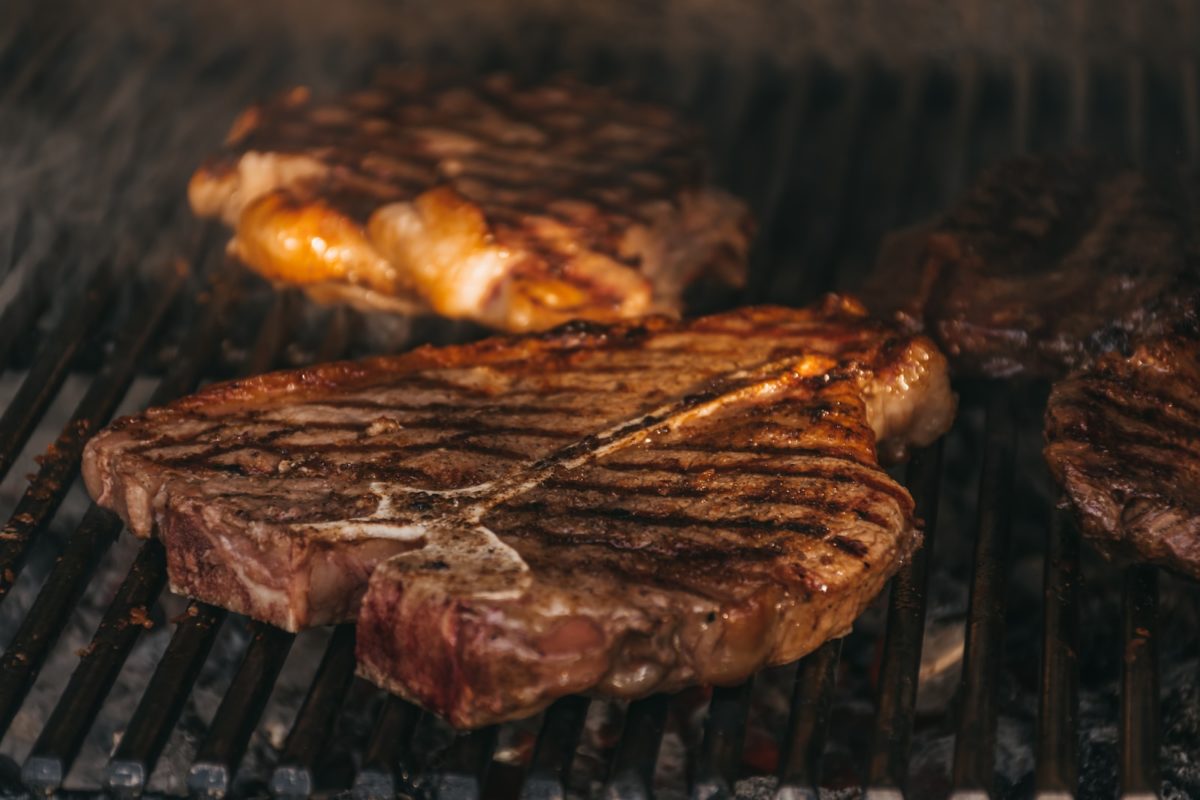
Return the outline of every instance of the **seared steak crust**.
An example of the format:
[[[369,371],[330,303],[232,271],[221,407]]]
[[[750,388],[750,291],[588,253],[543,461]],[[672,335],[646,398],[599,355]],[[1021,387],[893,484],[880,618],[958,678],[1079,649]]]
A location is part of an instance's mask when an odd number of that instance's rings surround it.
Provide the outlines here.
[[[1176,300],[1195,279],[1188,253],[1192,235],[1183,205],[1135,171],[1123,169],[1095,156],[1020,158],[988,170],[961,202],[938,221],[892,235],[885,241],[864,298],[875,313],[898,313],[915,330],[926,330],[943,348],[957,373],[1000,377],[1023,374],[1057,378],[1102,352],[1125,347],[1136,336],[1163,332],[1184,311]]]
[[[1129,357],[1114,353],[1101,357],[1095,364],[1054,385],[1046,416],[1047,460],[1086,536],[1109,558],[1149,562],[1200,580],[1200,339],[1184,332],[1144,341]]]
[[[703,152],[693,132],[664,109],[619,98],[613,92],[563,79],[529,88],[498,75],[470,86],[439,86],[423,73],[385,72],[370,88],[322,103],[300,88],[248,111],[234,124],[226,149],[195,172],[189,191],[192,207],[202,216],[220,216],[236,230],[231,248],[245,263],[271,280],[299,284],[320,298],[342,298],[368,309],[427,310],[512,331],[543,329],[577,318],[609,321],[654,312],[678,313],[685,287],[699,280],[738,287],[743,283],[750,225],[744,204],[705,185]]]
[[[832,297],[812,309],[750,308],[679,324],[659,317],[611,328],[581,323],[550,332],[272,375],[211,387],[188,399],[120,421],[88,445],[83,472],[97,501],[120,512],[140,536],[156,528],[170,553],[174,589],[292,629],[347,618],[374,570],[358,619],[360,672],[466,727],[530,714],[567,692],[592,691],[627,697],[695,682],[736,682],[764,664],[790,661],[844,631],[919,540],[911,497],[877,465],[876,444],[891,454],[932,441],[948,427],[954,410],[943,358],[929,342],[868,319],[855,301]]]

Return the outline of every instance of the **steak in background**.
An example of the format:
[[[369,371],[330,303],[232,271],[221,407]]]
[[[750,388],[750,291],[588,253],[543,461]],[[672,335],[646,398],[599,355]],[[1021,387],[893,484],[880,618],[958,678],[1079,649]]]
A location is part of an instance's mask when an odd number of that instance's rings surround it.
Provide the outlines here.
[[[1056,378],[1100,353],[1125,348],[1139,336],[1162,333],[1187,310],[1179,300],[1196,281],[1193,219],[1170,187],[1153,185],[1141,174],[1094,156],[1019,158],[988,170],[960,203],[935,222],[894,234],[885,240],[875,269],[862,296],[874,313],[899,316],[914,330],[925,330],[945,351],[956,374],[995,377],[1022,375]]]
[[[1046,413],[1047,461],[1084,533],[1107,556],[1120,561],[1142,560],[1200,580],[1200,341],[1193,330],[1150,339],[1138,345],[1129,357],[1112,352],[1054,386]]]
[[[652,313],[679,314],[688,286],[739,287],[744,283],[750,224],[744,203],[706,184],[702,145],[692,130],[663,108],[624,99],[610,91],[565,79],[523,88],[501,75],[467,86],[440,86],[422,72],[383,73],[371,87],[331,101],[316,101],[302,87],[244,113],[233,125],[226,148],[194,174],[188,193],[196,214],[221,218],[235,230],[231,251],[270,281],[298,284],[320,300],[346,300],[365,310],[428,311],[509,331],[540,330],[575,319],[610,321]]]
[[[842,634],[920,540],[911,498],[878,464],[876,450],[898,457],[907,446],[928,444],[949,428],[955,408],[944,359],[927,339],[868,318],[857,301],[831,296],[812,309],[748,308],[681,323],[658,317],[608,328],[583,322],[548,332],[282,373],[208,387],[192,397],[118,421],[87,445],[84,478],[97,502],[118,512],[140,537],[156,532],[166,547],[172,589],[292,630],[352,618],[374,570],[358,622],[359,669],[370,679],[468,727],[533,713],[564,693],[589,690],[628,698],[695,682],[734,683],[763,665],[794,660],[829,638]]]

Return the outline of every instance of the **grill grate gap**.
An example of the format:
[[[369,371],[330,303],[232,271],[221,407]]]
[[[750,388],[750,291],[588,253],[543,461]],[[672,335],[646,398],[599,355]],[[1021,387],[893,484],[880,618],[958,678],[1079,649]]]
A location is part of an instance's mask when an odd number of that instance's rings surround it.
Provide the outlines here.
[[[835,639],[827,643],[801,661],[796,674],[786,743],[780,762],[778,797],[782,800],[818,800],[821,783],[821,763],[825,748],[842,645],[842,639]]]
[[[416,765],[411,762],[409,747],[421,715],[416,707],[398,697],[389,695],[384,700],[370,738],[364,752],[363,765],[355,781],[354,792],[356,797],[366,800],[382,800],[408,790],[414,785],[414,770]]]
[[[1005,598],[1015,463],[1016,425],[1010,399],[1005,388],[993,387],[987,409],[985,452],[979,498],[979,508],[963,664],[963,697],[956,737],[953,773],[954,797],[991,797],[995,790],[996,691],[1004,624]]]
[[[249,647],[219,707],[197,756],[188,774],[187,787],[192,794],[210,797],[222,797],[230,791],[236,771],[294,641],[296,635],[262,623],[253,623]]]
[[[631,702],[626,712],[621,738],[616,748],[604,788],[604,796],[611,799],[622,798],[652,798],[654,794],[653,787],[653,778],[668,714],[668,698],[662,694]]]
[[[1125,572],[1122,598],[1125,651],[1123,660],[1120,723],[1120,752],[1119,775],[1122,797],[1134,800],[1158,797],[1161,785],[1159,763],[1159,723],[1157,641],[1158,576],[1154,568],[1132,567]]]
[[[353,680],[355,667],[354,627],[351,623],[336,627],[316,676],[294,723],[270,782],[270,790],[276,797],[308,797],[318,788],[318,770],[324,748],[332,736],[339,712]]]
[[[713,691],[704,726],[703,740],[697,758],[691,795],[694,800],[733,797],[736,778],[744,741],[753,680],[732,687],[716,687]]]
[[[150,540],[142,548],[134,564],[105,615],[90,645],[83,655],[62,696],[44,727],[22,769],[22,779],[27,786],[48,793],[60,787],[106,695],[143,628],[139,621],[145,618],[152,603],[165,585],[165,554],[158,540]]]
[[[1079,641],[1078,586],[1080,565],[1079,538],[1065,512],[1057,510],[1053,514],[1048,534],[1043,597],[1045,602],[1040,703],[1038,721],[1035,786],[1038,798],[1047,799],[1072,797],[1078,782],[1078,663]]]
[[[909,758],[930,575],[929,564],[936,536],[939,491],[942,474],[943,441],[914,454],[907,471],[907,484],[914,496],[916,516],[924,521],[924,544],[892,581],[880,679],[881,687],[867,775],[867,797],[871,800],[902,796],[908,781]]]
[[[434,774],[428,778],[428,791],[439,800],[477,800],[484,796],[484,790],[496,745],[499,730],[498,726],[489,726],[464,734],[457,735],[443,757]]]
[[[6,597],[22,567],[33,538],[43,529],[64,498],[78,472],[81,454],[87,441],[114,412],[132,381],[141,356],[158,330],[182,283],[182,275],[175,272],[165,284],[155,287],[157,295],[145,316],[129,316],[123,330],[117,335],[114,355],[108,359],[63,430],[39,463],[39,468],[28,489],[23,495],[4,529],[4,538],[0,546],[0,603]],[[27,620],[34,621],[32,611]]]
[[[0,591],[1,601],[14,583],[33,537],[41,531],[69,489],[86,439],[113,411],[131,381],[135,364],[173,301],[181,276],[163,288],[159,302],[145,318],[130,317],[130,328],[121,338],[117,356],[109,361],[42,464],[30,490],[22,497],[7,528],[0,559],[3,569]],[[45,658],[86,587],[91,572],[121,529],[116,516],[92,505],[0,661],[0,730],[7,728],[38,673]]]
[[[566,797],[567,780],[587,715],[590,702],[585,698],[577,696],[568,696],[557,701],[547,709],[544,722],[535,747],[530,766],[522,788],[521,800],[560,800]]]
[[[220,611],[198,603],[191,603],[184,614],[175,621],[176,631],[145,691],[106,769],[106,786],[118,796],[138,797],[146,790],[159,758],[186,703],[189,691],[195,683],[225,617]]]
[[[6,475],[43,414],[66,378],[70,366],[92,328],[106,309],[114,287],[112,273],[106,269],[97,269],[92,275],[88,284],[69,307],[58,327],[39,350],[32,367],[23,381],[20,388],[0,419],[0,478]]]

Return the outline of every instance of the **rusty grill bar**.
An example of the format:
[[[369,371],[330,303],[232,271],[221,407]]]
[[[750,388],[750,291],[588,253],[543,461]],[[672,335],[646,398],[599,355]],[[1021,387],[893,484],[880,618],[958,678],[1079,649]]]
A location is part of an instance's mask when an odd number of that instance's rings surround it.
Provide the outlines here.
[[[812,62],[797,70],[736,77],[706,73],[685,93],[713,130],[729,182],[755,200],[765,225],[747,298],[792,303],[847,282],[882,233],[944,204],[980,166],[1008,153],[1086,142],[1141,160],[1166,141],[1193,157],[1200,152],[1196,60],[1186,58],[1171,75],[1132,59],[1114,84],[1082,61],[1058,66],[1019,58],[1001,70],[968,59],[956,65],[929,63],[898,74],[872,62],[845,69]],[[285,353],[304,304],[291,294],[277,294],[264,314],[260,291],[213,254],[211,231],[189,255],[196,277],[171,269],[150,283],[110,259],[95,262],[75,296],[59,297],[46,281],[0,264],[0,275],[23,283],[0,315],[0,358],[25,377],[0,418],[0,477],[11,468],[72,370],[88,371],[86,351],[104,353],[91,385],[8,519],[0,543],[0,602],[17,582],[30,549],[50,525],[78,472],[83,442],[113,414],[139,369],[156,369],[159,341],[179,341],[151,403],[165,402],[215,375],[254,374],[295,360]],[[953,766],[944,788],[956,797],[1003,796],[994,765],[1000,653],[1004,645],[1007,557],[1018,429],[1038,416],[1018,414],[1013,387],[992,385],[967,393],[965,409],[980,409],[972,397],[987,396],[974,531],[938,529],[938,508],[945,492],[964,489],[945,470],[944,442],[915,455],[905,478],[926,524],[926,546],[891,584],[873,705],[873,735],[852,780],[873,800],[911,796],[909,762],[935,541],[974,535],[975,547]],[[326,779],[324,755],[355,696],[371,695],[353,679],[353,626],[336,628],[264,785],[277,796],[304,796],[341,787],[363,797],[389,797],[398,791],[461,799],[483,796],[566,797],[588,717],[602,701],[566,697],[546,711],[532,746],[516,764],[519,789],[502,780],[495,759],[503,731],[494,727],[458,737],[430,763],[417,741],[433,720],[398,698],[375,698],[373,726],[360,744],[353,777]],[[1079,605],[1083,592],[1078,533],[1058,511],[1047,521],[1035,767],[1027,785],[1041,798],[1074,796],[1079,782]],[[162,547],[150,540],[140,550],[22,767],[22,780],[31,790],[59,790],[138,638],[167,578]],[[194,602],[173,623],[175,631],[109,761],[104,783],[119,795],[145,792],[161,755],[228,615]],[[0,660],[0,728],[8,731],[100,560],[120,533],[116,517],[92,505],[79,522]],[[1158,577],[1139,567],[1124,575],[1119,780],[1125,796],[1153,796],[1159,789]],[[228,794],[295,637],[254,623],[246,650],[186,775],[186,788],[196,794]],[[838,701],[844,642],[837,639],[807,657],[795,669],[788,717],[778,742],[776,797],[817,798]],[[689,752],[686,791],[696,798],[728,797],[748,774],[741,759],[757,681],[713,690],[698,742]],[[664,731],[681,724],[671,698],[656,695],[627,705],[617,740],[604,749],[603,795],[614,799],[653,796]],[[80,31],[63,29],[43,42],[0,82],[0,105],[16,103],[36,92]],[[329,313],[324,336],[309,358],[330,359],[348,351],[360,325],[356,314]],[[220,56],[191,70],[240,75],[247,85],[267,85],[282,67],[268,54],[235,71]],[[240,360],[222,351],[232,316],[260,320],[257,333]],[[180,303],[189,307],[190,334],[162,334]],[[91,77],[62,91],[62,97],[85,97]],[[163,198],[179,194],[178,175],[159,185]],[[42,342],[30,359],[18,351],[39,337]],[[50,317],[57,320],[47,335],[37,333]],[[113,258],[142,258],[127,248]],[[619,63],[592,66],[619,72]]]

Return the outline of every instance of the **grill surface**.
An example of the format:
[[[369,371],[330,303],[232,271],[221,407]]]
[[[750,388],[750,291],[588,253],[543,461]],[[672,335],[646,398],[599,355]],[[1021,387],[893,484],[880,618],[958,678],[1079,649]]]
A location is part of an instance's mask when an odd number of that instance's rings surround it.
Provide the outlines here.
[[[86,134],[94,177],[39,196],[6,164],[17,207],[0,207],[0,363],[8,380],[0,426],[0,479],[44,445],[37,433],[78,403],[26,483],[14,475],[0,547],[0,717],[9,789],[192,793],[300,796],[350,789],[363,798],[422,792],[444,798],[501,797],[551,798],[588,791],[621,798],[652,795],[817,797],[817,787],[871,797],[1096,796],[1200,793],[1200,777],[1186,755],[1200,749],[1197,694],[1178,675],[1197,666],[1196,588],[1141,568],[1119,574],[1092,558],[1065,516],[1055,511],[1038,452],[1044,387],[992,384],[961,386],[964,413],[947,439],[915,456],[904,474],[927,526],[927,543],[850,637],[829,643],[794,667],[771,670],[745,685],[618,704],[566,697],[535,721],[453,737],[428,715],[353,678],[353,627],[292,635],[164,594],[165,554],[155,541],[131,548],[112,513],[78,503],[77,475],[82,444],[120,408],[164,402],[210,379],[473,334],[464,328],[425,321],[402,325],[314,308],[291,293],[273,293],[224,261],[213,230],[194,229],[180,205],[185,176],[244,102],[318,69],[352,83],[368,64],[396,55],[378,42],[354,55],[296,54],[276,41],[231,38],[222,49],[93,27],[80,16],[52,21],[17,3],[0,36],[0,110],[19,141]],[[487,50],[472,67],[534,71],[563,66],[675,102],[711,129],[723,181],[752,201],[764,226],[745,302],[799,303],[829,288],[854,286],[884,231],[921,218],[950,200],[982,166],[1009,153],[1083,145],[1118,153],[1150,168],[1195,158],[1200,150],[1196,62],[1191,54],[1134,53],[1093,62],[1088,56],[928,59],[901,67],[868,57],[848,65],[807,57],[792,68],[763,62],[735,68],[710,59],[688,69],[655,58],[561,52],[550,43],[520,59]],[[960,680],[941,709],[922,711],[919,693],[935,681],[921,646],[947,617],[964,631]],[[93,638],[75,657],[61,648],[82,629]],[[763,697],[784,697],[772,724]],[[85,389],[71,395],[69,377],[81,375]],[[1170,703],[1159,708],[1168,666]]]

